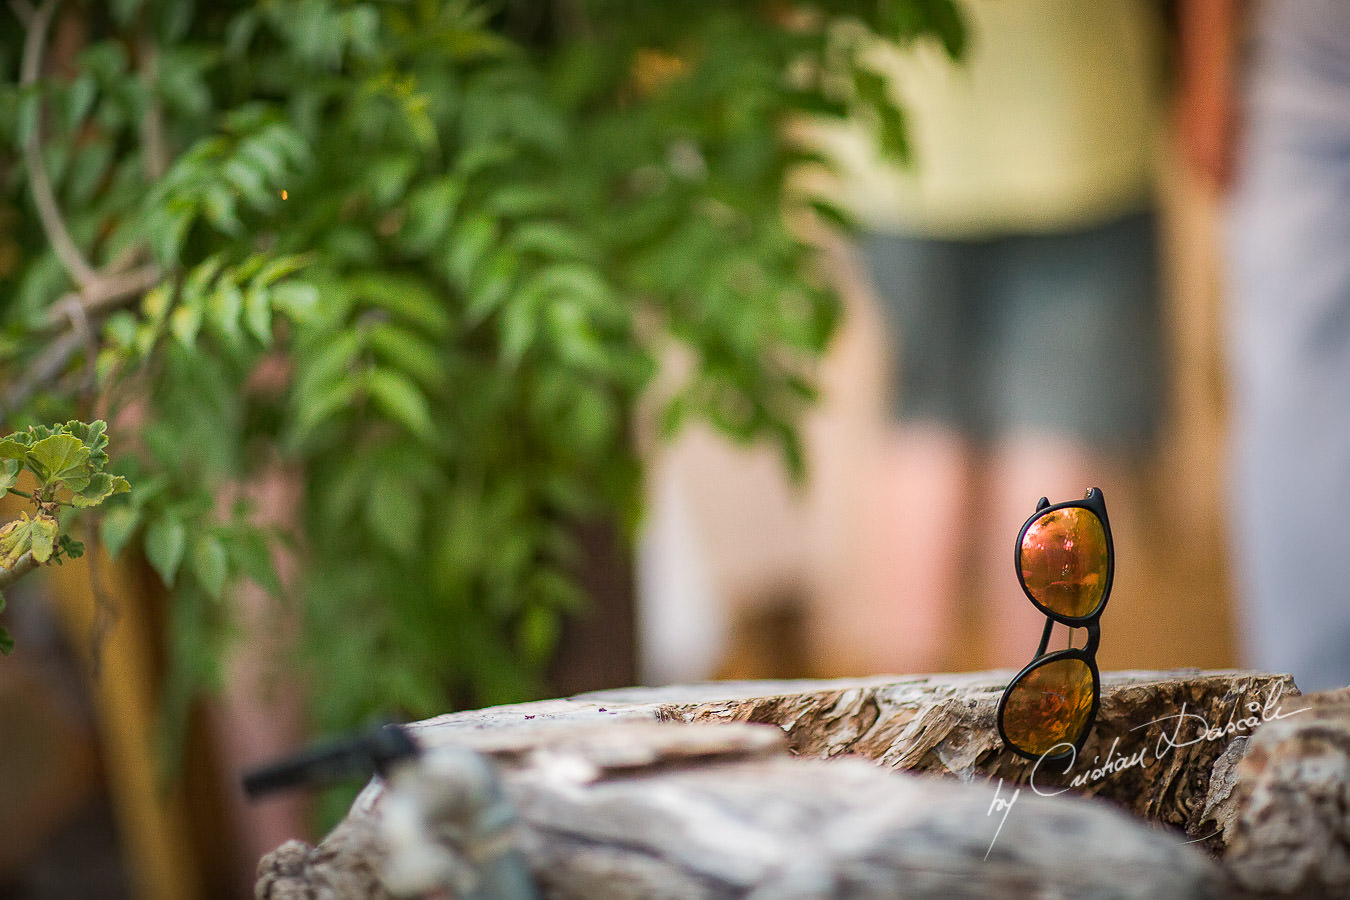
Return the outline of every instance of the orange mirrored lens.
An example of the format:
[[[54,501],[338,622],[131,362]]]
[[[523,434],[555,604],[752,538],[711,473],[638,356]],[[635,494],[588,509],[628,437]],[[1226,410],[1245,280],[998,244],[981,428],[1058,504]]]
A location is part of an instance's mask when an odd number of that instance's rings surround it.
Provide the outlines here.
[[[1025,585],[1035,599],[1049,610],[1068,617],[1083,617],[1094,613],[1102,601],[1108,573],[1108,555],[1105,528],[1096,514],[1084,508],[1069,507],[1044,514],[1027,528],[1021,543],[1019,563]]]
[[[1093,703],[1093,677],[1090,667],[1081,659],[1070,658],[1050,661],[1029,671],[1009,689],[1003,710],[1002,725],[1007,739],[1020,750],[1039,757],[1063,743],[1074,744],[1087,726]]]

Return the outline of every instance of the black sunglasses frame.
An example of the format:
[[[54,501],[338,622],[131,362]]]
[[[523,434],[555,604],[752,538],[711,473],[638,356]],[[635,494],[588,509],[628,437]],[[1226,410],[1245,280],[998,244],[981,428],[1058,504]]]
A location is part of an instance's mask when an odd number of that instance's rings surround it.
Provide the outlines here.
[[[1054,760],[1078,754],[1094,726],[1100,702],[1100,674],[1095,658],[1100,640],[1099,622],[1110,596],[1114,573],[1114,548],[1103,493],[1095,487],[1088,491],[1084,499],[1051,505],[1046,497],[1041,498],[1035,511],[1022,526],[1016,539],[1014,562],[1020,584],[1027,597],[1047,619],[1035,656],[1008,684],[999,702],[996,718],[999,734],[1005,746],[1015,754],[1024,758]],[[1050,609],[1037,600],[1025,583],[1021,564],[1022,542],[1029,528],[1045,515],[1065,508],[1083,508],[1094,514],[1102,523],[1107,549],[1107,572],[1102,597],[1092,613],[1081,617],[1066,616]],[[1033,670],[1050,663],[1068,659],[1079,659],[1087,665],[1093,678],[1092,704],[1084,727],[1071,748],[1052,755],[1028,753],[1010,740],[1004,728],[1004,713],[1013,688]],[[1087,628],[1088,638],[1084,648],[1068,648],[1047,654],[1047,648],[1056,621],[1070,628]]]

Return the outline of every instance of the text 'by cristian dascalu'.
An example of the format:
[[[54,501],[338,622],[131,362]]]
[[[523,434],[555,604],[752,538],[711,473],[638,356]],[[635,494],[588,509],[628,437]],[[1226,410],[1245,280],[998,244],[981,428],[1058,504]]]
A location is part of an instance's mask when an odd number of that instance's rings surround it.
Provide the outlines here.
[[[1163,726],[1156,743],[1143,745],[1131,753],[1120,751],[1120,737],[1114,739],[1104,758],[1100,755],[1093,758],[1092,767],[1073,775],[1065,788],[1045,789],[1037,784],[1037,774],[1048,759],[1064,763],[1061,776],[1071,775],[1078,760],[1078,749],[1070,743],[1059,744],[1046,751],[1032,768],[1028,784],[1036,794],[1046,797],[1056,796],[1070,789],[1084,789],[1120,772],[1133,768],[1145,768],[1167,756],[1172,750],[1204,742],[1212,742],[1246,736],[1263,723],[1293,716],[1306,710],[1281,711],[1282,686],[1276,683],[1268,692],[1264,701],[1250,700],[1245,707],[1246,716],[1239,716],[1236,704],[1224,724],[1215,725],[1199,713],[1188,710],[1184,702],[1178,713],[1154,719],[1130,729],[1136,731],[1158,725]],[[1020,794],[1020,788],[1005,796],[1001,777],[995,789],[995,796],[986,815],[991,816],[1001,812],[1002,816],[990,846],[990,851]]]

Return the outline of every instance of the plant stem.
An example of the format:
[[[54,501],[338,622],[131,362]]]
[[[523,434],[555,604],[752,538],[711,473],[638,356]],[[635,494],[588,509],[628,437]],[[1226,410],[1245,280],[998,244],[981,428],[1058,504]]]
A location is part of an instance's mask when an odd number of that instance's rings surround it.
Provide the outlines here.
[[[12,584],[25,575],[37,568],[38,563],[30,550],[17,559],[13,566],[7,569],[0,568],[0,591],[8,589]]]
[[[52,504],[74,508],[74,504],[56,499],[48,501],[44,501],[33,493],[27,492],[11,487],[8,492],[25,498],[39,504]]]

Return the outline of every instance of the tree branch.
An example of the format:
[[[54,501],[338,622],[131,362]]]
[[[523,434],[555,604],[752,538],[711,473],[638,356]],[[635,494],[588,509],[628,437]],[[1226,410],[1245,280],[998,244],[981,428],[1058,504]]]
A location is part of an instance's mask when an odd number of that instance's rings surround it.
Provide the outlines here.
[[[140,40],[141,54],[139,76],[149,98],[149,104],[140,124],[146,171],[149,180],[153,182],[162,177],[168,166],[168,153],[165,140],[163,106],[158,94],[154,89],[154,82],[157,75],[158,53],[156,44],[147,36]]]
[[[0,568],[0,591],[6,590],[21,578],[37,568],[39,564],[34,557],[31,551],[22,555],[9,569]]]
[[[71,324],[74,317],[71,312],[70,304],[74,303],[79,305],[84,316],[90,319],[96,318],[134,299],[155,285],[162,278],[159,268],[151,263],[131,270],[96,276],[96,280],[85,289],[67,294],[50,307],[46,321],[39,330],[50,334],[63,330]]]
[[[82,290],[97,280],[97,274],[75,244],[70,235],[60,211],[41,153],[41,109],[39,108],[38,122],[24,143],[23,154],[33,198],[44,231],[56,254],[71,277]],[[31,17],[25,41],[21,66],[21,85],[32,86],[40,75],[43,54],[48,32],[59,0],[45,0]]]
[[[35,12],[33,6],[26,0],[9,0],[9,6],[25,28],[30,28]]]
[[[73,241],[60,210],[41,153],[41,109],[38,122],[22,147],[32,195],[44,232],[59,260],[78,287],[53,304],[37,333],[56,336],[8,392],[3,409],[20,407],[33,393],[58,378],[82,346],[88,349],[90,366],[96,351],[95,320],[105,313],[128,302],[153,286],[162,277],[159,268],[152,264],[132,268],[140,251],[124,254],[102,271],[95,270]],[[11,5],[27,27],[21,70],[21,81],[26,87],[35,84],[41,74],[43,53],[59,0],[44,0],[36,12],[23,0],[11,0]],[[147,176],[153,181],[167,168],[167,152],[164,145],[162,110],[155,102],[142,121],[141,135],[145,145]],[[142,79],[149,85],[157,61],[155,47],[147,41],[144,45]]]

